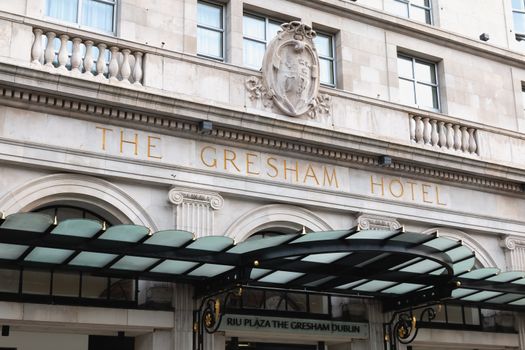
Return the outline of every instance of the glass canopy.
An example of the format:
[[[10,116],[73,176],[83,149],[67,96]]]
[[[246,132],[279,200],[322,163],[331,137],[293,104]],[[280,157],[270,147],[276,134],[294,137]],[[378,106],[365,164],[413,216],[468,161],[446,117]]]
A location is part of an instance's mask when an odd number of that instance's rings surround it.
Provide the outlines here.
[[[372,297],[378,298],[390,309],[401,308],[445,299],[467,304],[474,303],[479,306],[521,309],[525,307],[525,272],[501,272],[496,268],[473,269],[476,255],[459,241],[434,234],[427,235],[396,230],[360,230],[356,228],[335,231],[288,234],[249,240],[236,245],[229,237],[213,236],[198,238],[188,231],[168,230],[153,233],[146,227],[134,225],[117,225],[107,228],[97,221],[88,219],[70,219],[57,223],[53,218],[41,213],[17,213],[0,220],[0,267],[38,268],[56,271],[71,270],[111,277],[128,277],[193,284],[202,296],[235,286],[242,285]]]

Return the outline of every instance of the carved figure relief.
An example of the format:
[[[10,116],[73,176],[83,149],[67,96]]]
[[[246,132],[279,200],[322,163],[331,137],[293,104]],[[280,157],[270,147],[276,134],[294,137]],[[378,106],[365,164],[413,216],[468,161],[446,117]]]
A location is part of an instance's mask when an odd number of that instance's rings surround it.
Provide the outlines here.
[[[311,118],[316,118],[321,114],[326,114],[330,112],[330,97],[326,95],[318,96],[319,86],[319,58],[313,42],[316,34],[311,27],[297,21],[281,24],[281,30],[268,46],[263,60],[262,71],[262,81],[255,77],[250,77],[246,82],[246,87],[249,92],[251,100],[262,99],[265,107],[269,107],[273,104],[283,113],[290,116],[300,116],[305,115]]]

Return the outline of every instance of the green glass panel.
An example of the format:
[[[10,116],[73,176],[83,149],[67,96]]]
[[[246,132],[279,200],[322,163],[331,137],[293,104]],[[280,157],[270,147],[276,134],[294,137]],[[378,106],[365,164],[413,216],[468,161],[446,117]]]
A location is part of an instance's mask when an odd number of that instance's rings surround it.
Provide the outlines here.
[[[501,292],[487,291],[480,291],[480,292],[470,295],[461,298],[461,300],[468,301],[480,301],[494,297],[495,297],[502,294]]]
[[[336,289],[348,289],[352,287],[365,282],[369,280],[364,279],[360,279],[362,280],[359,280],[342,285],[336,287]]]
[[[459,288],[453,290],[451,295],[453,299],[454,298],[458,299],[463,297],[464,296],[477,292],[477,290],[464,288]]]
[[[456,275],[469,271],[473,268],[476,261],[475,257],[472,257],[472,258],[453,264],[453,271],[454,275]]]
[[[99,221],[86,219],[69,219],[59,223],[53,230],[51,233],[54,234],[73,236],[80,237],[91,238],[98,232],[102,229],[102,225]]]
[[[114,269],[128,270],[137,271],[144,271],[150,266],[157,262],[160,259],[146,257],[124,256],[109,268]]]
[[[46,263],[57,264],[61,263],[69,257],[75,251],[71,250],[59,249],[52,248],[36,247],[29,253],[25,259],[27,261],[39,262]]]
[[[17,245],[11,244],[0,243],[0,259],[13,260],[17,259],[18,258],[25,252],[28,247],[28,246]]]
[[[282,234],[284,235],[273,236],[275,237],[262,238],[250,239],[238,244],[227,251],[230,253],[235,253],[240,254],[256,250],[277,246],[286,242],[297,236],[297,234]]]
[[[97,253],[89,252],[81,252],[73,259],[69,263],[69,265],[83,266],[94,267],[103,267],[109,263],[118,256],[114,254]]]
[[[363,230],[354,234],[347,238],[348,239],[365,239],[382,240],[387,239],[397,234],[398,232],[390,230]]]
[[[477,269],[464,274],[459,277],[463,278],[479,280],[487,278],[497,274],[501,271],[497,268],[480,268],[482,269]]]
[[[511,282],[513,284],[525,285],[525,278],[524,278]]]
[[[414,244],[415,245],[420,243],[428,239],[430,235],[426,235],[417,233],[405,232],[391,239],[393,241],[397,241]]]
[[[319,232],[315,232],[309,233],[302,235],[290,243],[297,243],[317,241],[322,241],[339,239],[349,234],[354,231],[348,230],[339,230],[337,231]]]
[[[450,257],[452,261],[457,261],[468,257],[473,255],[474,254],[472,250],[467,247],[463,246],[450,250],[445,253]]]
[[[375,292],[391,286],[395,284],[396,284],[396,282],[386,281],[377,280],[373,280],[371,281],[366,283],[362,285],[355,287],[354,290],[360,291],[371,292]]]
[[[446,268],[443,268],[436,270],[429,273],[431,275],[440,275],[444,273],[446,273]]]
[[[525,298],[523,298],[509,303],[510,305],[514,305],[523,306],[525,305]]]
[[[268,273],[272,271],[268,269],[265,269],[253,268],[250,275],[250,279],[254,279],[255,280]]]
[[[187,274],[193,276],[208,277],[212,277],[221,274],[234,268],[234,266],[225,265],[211,264],[205,264]]]
[[[486,280],[497,282],[511,282],[509,281],[525,278],[525,272],[521,271],[512,271],[508,272],[503,272],[496,276],[491,277]]]
[[[301,260],[303,261],[312,262],[323,263],[327,264],[333,262],[349,255],[351,254],[349,253],[328,253],[324,254],[313,254],[306,257]]]
[[[179,247],[193,240],[194,236],[193,233],[187,231],[169,230],[165,230],[163,231],[159,231],[155,233],[144,242],[144,244],[148,244],[166,246],[175,247]]]
[[[487,300],[487,302],[500,304],[504,304],[521,299],[524,296],[521,294],[508,293],[508,294],[501,295],[489,300]]]
[[[99,239],[112,240],[126,242],[137,242],[143,238],[149,233],[149,229],[147,227],[135,225],[117,225],[109,228],[99,237]]]
[[[392,271],[393,271],[397,270],[410,266],[423,260],[424,259],[417,257],[419,258],[410,259],[410,260],[395,266],[391,268],[388,269]]]
[[[316,287],[318,286],[334,279],[338,277],[334,276],[328,276],[318,280],[307,283],[305,286],[310,287]]]
[[[155,273],[178,274],[182,274],[197,265],[199,263],[185,261],[173,260],[166,260],[155,267],[150,271]]]
[[[419,289],[425,287],[425,285],[409,283],[402,283],[382,291],[382,293],[403,294],[411,292]]]
[[[407,272],[418,273],[419,273],[423,274],[432,271],[441,267],[442,265],[434,261],[425,259],[426,260],[421,261],[405,267],[399,271]]]
[[[285,271],[277,271],[264,277],[259,280],[259,282],[272,283],[284,284],[304,275],[304,273],[293,272]]]
[[[15,213],[7,216],[5,220],[0,226],[1,228],[8,229],[29,231],[36,232],[45,232],[53,223],[53,218],[49,215],[38,213]]]
[[[423,244],[425,246],[431,247],[440,251],[443,251],[452,247],[458,244],[459,242],[455,240],[450,239],[441,237],[438,237],[434,239]]]
[[[192,249],[196,249],[210,251],[216,251],[214,252],[222,251],[227,248],[232,246],[234,243],[233,239],[223,236],[208,236],[199,238],[191,244],[186,247]]]

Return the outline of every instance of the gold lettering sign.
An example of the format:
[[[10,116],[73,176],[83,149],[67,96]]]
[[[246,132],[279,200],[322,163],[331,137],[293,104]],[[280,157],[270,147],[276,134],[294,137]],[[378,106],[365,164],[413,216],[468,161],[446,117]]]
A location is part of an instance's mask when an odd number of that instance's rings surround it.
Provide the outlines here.
[[[272,180],[279,180],[287,183],[328,188],[335,189],[340,189],[340,176],[336,167],[315,162],[301,161],[297,159],[275,156],[271,156],[263,153],[247,151],[225,147],[207,145],[201,147],[199,152],[201,164],[207,168],[219,170],[232,174],[265,178]]]
[[[372,174],[370,177],[370,194],[384,198],[395,199],[399,199],[407,201],[444,206],[448,205],[440,196],[440,186],[436,184],[421,182],[400,178]]]
[[[144,156],[150,159],[162,159],[162,154],[160,148],[161,138],[157,136],[143,134],[136,131],[126,129],[108,128],[100,126],[96,126],[96,129],[100,131],[100,150],[105,151],[118,148],[119,154],[127,156],[133,156],[137,157]],[[114,136],[115,132],[118,136]]]

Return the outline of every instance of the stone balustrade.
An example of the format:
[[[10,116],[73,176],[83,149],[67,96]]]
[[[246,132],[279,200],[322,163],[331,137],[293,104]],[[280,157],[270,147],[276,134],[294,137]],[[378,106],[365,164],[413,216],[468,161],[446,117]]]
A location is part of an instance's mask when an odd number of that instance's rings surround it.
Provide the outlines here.
[[[65,33],[59,33],[55,31],[48,31],[38,28],[33,28],[34,39],[31,50],[31,63],[35,66],[60,72],[71,72],[71,74],[95,79],[101,81],[118,81],[142,86],[143,74],[143,52],[137,51],[132,52],[129,48],[125,48],[76,36],[71,36]]]
[[[478,133],[475,128],[470,127],[453,123],[416,115],[410,115],[410,138],[412,142],[422,145],[429,146],[439,149],[475,155],[479,155],[479,148]]]

